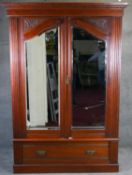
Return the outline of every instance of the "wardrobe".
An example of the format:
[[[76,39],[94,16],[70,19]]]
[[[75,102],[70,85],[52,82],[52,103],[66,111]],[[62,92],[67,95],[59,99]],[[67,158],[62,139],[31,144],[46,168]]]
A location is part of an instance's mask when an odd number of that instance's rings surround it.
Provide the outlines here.
[[[14,160],[14,173],[28,173],[89,172],[117,172],[119,169],[118,159],[119,127],[119,110],[121,55],[122,16],[127,3],[68,3],[50,3],[47,2],[43,3],[2,3],[6,8],[9,19],[10,55],[11,84],[12,102],[13,138]]]

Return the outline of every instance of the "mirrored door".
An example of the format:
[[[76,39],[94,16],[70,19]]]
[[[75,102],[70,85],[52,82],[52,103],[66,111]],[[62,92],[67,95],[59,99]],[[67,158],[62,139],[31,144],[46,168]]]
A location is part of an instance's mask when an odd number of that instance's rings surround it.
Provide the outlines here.
[[[106,62],[107,60],[106,56],[107,50],[107,41],[105,38],[105,33],[100,26],[97,19],[97,25],[94,24],[96,20],[91,21],[77,20],[70,17],[66,17],[61,20],[61,25],[51,25],[55,24],[54,20],[49,20],[46,25],[46,21],[45,21],[32,27],[25,34],[25,43],[26,77],[26,124],[27,130],[61,130],[61,136],[67,137],[72,135],[71,134],[72,129],[80,129],[84,130],[91,129],[105,129],[106,97],[106,78],[107,66]],[[102,24],[104,25],[104,20]]]
[[[60,74],[60,69],[59,60],[60,60],[58,52],[58,39],[60,27],[52,27],[52,23],[55,24],[54,20],[41,21],[37,24],[35,24],[35,18],[32,23],[36,26],[31,26],[25,34],[25,41],[24,46],[25,44],[26,79],[26,122],[27,130],[51,130],[51,129],[55,130],[59,129],[60,125],[60,84],[59,80]],[[46,26],[47,23],[47,28]]]
[[[106,64],[105,66],[106,58],[106,54],[105,49],[106,51],[106,45],[105,41],[95,36],[94,36],[83,29],[77,28],[78,27],[73,27],[73,63],[72,68],[73,66],[72,83],[72,127],[76,128],[80,127],[81,128],[100,128],[104,127],[105,119],[105,114],[106,92],[105,94],[106,86],[106,75],[105,77],[106,69]]]

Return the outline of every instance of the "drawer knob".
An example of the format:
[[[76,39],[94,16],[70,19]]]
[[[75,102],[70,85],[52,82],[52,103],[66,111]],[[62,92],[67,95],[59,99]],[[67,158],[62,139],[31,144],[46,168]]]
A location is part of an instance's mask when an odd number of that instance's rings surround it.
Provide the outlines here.
[[[46,151],[44,150],[37,150],[36,153],[38,156],[42,157],[46,155]]]
[[[86,150],[86,154],[89,155],[93,155],[97,152],[94,150]]]

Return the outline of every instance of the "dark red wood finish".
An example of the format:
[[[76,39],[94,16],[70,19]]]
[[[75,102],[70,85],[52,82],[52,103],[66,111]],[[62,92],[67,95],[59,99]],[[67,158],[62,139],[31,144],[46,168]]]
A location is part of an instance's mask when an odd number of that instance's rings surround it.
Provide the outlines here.
[[[86,30],[86,31],[94,36],[95,36],[100,39],[105,40],[106,40],[109,35],[98,28],[92,24],[89,23],[78,19],[74,19],[76,20],[73,20],[74,25],[78,27]]]
[[[36,36],[37,35],[39,35],[44,32],[52,28],[54,28],[58,26],[58,25],[62,22],[58,19],[52,18],[54,19],[48,19],[36,26],[31,28],[31,29],[24,33],[24,36],[25,40],[31,39],[32,38]]]
[[[11,77],[12,95],[13,122],[14,140],[14,173],[26,173],[59,172],[111,172],[118,171],[118,140],[119,106],[119,95],[120,73],[121,47],[121,32],[122,18],[124,7],[128,4],[124,3],[2,3],[7,9],[7,13],[10,18],[9,22],[10,28]],[[24,40],[32,37],[39,33],[40,33],[58,25],[60,32],[59,46],[60,64],[60,127],[56,130],[26,130],[26,96],[25,73],[24,42]],[[72,70],[72,26],[77,26],[107,42],[107,71],[106,106],[105,125],[104,129],[72,129],[72,94],[71,90]],[[110,32],[106,32],[93,24],[84,20],[87,17],[103,17],[111,19],[111,27]],[[45,19],[44,21],[33,28],[30,28],[24,32],[24,20],[28,18],[28,17],[38,19],[41,17]],[[69,84],[65,83],[68,78]]]
[[[123,15],[123,11],[122,9],[128,4],[126,3],[57,3],[51,2],[53,3],[2,3],[3,5],[7,7],[7,9],[8,15],[13,16],[114,16],[121,16]]]

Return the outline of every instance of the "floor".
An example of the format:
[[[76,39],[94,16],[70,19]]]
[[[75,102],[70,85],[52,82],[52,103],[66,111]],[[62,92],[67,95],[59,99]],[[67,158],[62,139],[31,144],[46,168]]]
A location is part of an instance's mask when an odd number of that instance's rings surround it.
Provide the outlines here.
[[[110,175],[132,175],[132,148],[128,148],[130,147],[126,148],[120,148],[119,153],[120,170],[120,172],[118,173],[98,173],[100,174],[96,173],[72,173],[72,175],[85,175],[89,174],[94,175],[107,175],[105,174]],[[0,148],[0,175],[9,175],[13,174],[12,171],[12,153],[11,149],[5,148]],[[70,175],[67,173],[61,173],[58,175]],[[31,175],[35,175],[37,174],[33,174]],[[24,175],[26,175],[25,173]]]
[[[105,97],[104,97],[102,89],[97,87],[92,89],[91,88],[79,89],[79,87],[76,91],[76,94],[74,98],[75,104],[74,102],[73,109],[73,126],[100,126],[104,125],[105,106],[104,100],[105,102]]]

